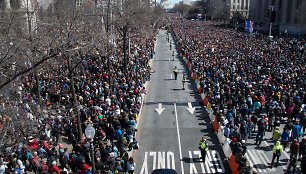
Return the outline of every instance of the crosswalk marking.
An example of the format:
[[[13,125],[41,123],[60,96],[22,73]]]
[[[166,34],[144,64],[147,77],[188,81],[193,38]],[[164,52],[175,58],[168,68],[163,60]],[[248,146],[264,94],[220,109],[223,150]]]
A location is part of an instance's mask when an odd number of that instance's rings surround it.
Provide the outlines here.
[[[256,168],[260,173],[264,171],[262,170],[261,169],[260,165],[257,164],[260,164],[260,160],[256,157],[257,156],[253,154],[252,151],[253,150],[248,150],[247,153],[249,157],[248,161],[252,161],[251,160],[254,162],[253,165],[250,166],[256,166],[255,170]]]
[[[250,165],[253,169],[255,171],[259,173],[274,172],[276,172],[276,168],[274,167],[271,169],[270,167],[272,159],[271,157],[271,159],[265,154],[268,152],[261,150],[256,150],[252,149],[254,150],[247,150],[246,156],[248,163],[249,161],[249,167]],[[289,155],[285,152],[283,152],[285,159],[289,160],[290,159]],[[284,165],[281,165],[282,170],[283,169],[287,169],[288,165],[288,164]],[[299,162],[297,168],[300,168],[300,164]],[[275,158],[274,164],[276,163],[276,159]],[[280,158],[280,160],[282,159],[284,158]],[[272,153],[271,151],[270,153]],[[279,165],[278,167],[280,167]]]
[[[265,156],[265,152],[261,151],[258,152],[258,153],[262,158],[265,165],[265,166],[269,166],[268,162],[269,164],[270,162],[270,161],[266,155]],[[274,168],[270,169],[272,168],[267,169],[270,171],[274,171],[273,172],[277,169]]]

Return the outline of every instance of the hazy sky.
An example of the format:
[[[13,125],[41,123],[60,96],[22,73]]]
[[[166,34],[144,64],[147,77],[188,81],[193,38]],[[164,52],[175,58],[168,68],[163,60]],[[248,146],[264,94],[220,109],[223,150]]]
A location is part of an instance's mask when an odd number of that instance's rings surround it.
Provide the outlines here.
[[[183,0],[168,0],[174,3],[177,3]],[[156,0],[159,2],[160,2],[160,0]]]

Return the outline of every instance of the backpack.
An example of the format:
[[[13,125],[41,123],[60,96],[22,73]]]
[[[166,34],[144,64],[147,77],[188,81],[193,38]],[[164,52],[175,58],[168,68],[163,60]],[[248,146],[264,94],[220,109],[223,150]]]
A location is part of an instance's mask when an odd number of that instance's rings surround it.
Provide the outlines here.
[[[295,136],[300,134],[300,126],[296,126],[298,125],[294,126],[293,131],[293,135],[295,135]]]
[[[276,156],[281,156],[281,150],[280,149],[276,149]]]

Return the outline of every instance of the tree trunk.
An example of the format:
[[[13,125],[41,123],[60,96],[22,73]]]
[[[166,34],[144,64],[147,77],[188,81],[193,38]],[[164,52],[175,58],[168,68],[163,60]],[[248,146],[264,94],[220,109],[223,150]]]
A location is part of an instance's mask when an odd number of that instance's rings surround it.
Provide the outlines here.
[[[128,62],[127,57],[127,48],[126,44],[127,36],[127,27],[126,25],[123,29],[123,46],[124,60],[124,69],[128,68],[127,67],[127,60]]]
[[[75,85],[74,76],[72,70],[70,57],[68,57],[68,61],[69,75],[71,91],[72,92],[73,104],[74,107],[77,112],[77,121],[78,135],[78,139],[81,143],[82,139],[82,129],[80,115],[81,114],[80,111],[79,105],[77,101],[75,90]]]
[[[37,82],[35,83],[37,91],[36,90],[38,103],[39,109],[39,113],[41,111],[42,107],[42,102],[40,90],[41,90],[40,85],[39,79],[38,76],[36,68],[34,71],[35,81]]]

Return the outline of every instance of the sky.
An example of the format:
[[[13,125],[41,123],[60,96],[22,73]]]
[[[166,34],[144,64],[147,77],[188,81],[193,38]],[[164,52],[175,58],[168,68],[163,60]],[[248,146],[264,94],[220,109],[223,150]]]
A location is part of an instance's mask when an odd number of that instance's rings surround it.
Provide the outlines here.
[[[183,0],[168,0],[175,4],[176,3],[180,2],[181,1]],[[157,0],[157,2],[160,2],[160,0]]]

